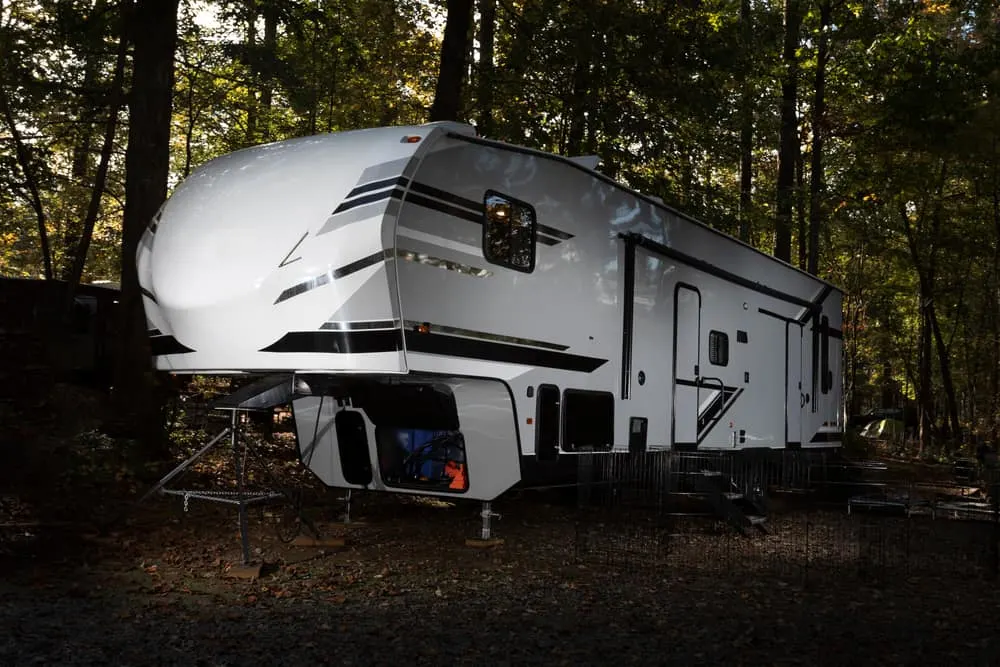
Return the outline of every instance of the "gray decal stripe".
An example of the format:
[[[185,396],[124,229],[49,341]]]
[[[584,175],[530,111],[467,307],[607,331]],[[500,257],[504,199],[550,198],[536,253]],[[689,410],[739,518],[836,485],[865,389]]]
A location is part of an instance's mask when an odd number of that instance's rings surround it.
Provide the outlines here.
[[[518,337],[466,329],[444,325],[433,324],[407,320],[405,324],[409,330],[417,331],[423,327],[424,331],[420,334],[431,333],[446,334],[456,336],[496,342],[562,351],[569,349],[568,345]]]
[[[393,189],[362,196],[349,201],[342,202],[332,214],[337,214],[355,207],[393,197],[396,198],[401,198],[403,193],[402,189],[397,187]]]
[[[275,305],[281,302],[326,284],[334,280],[339,279],[379,262],[391,256],[391,252],[384,250],[372,254],[336,269],[295,285],[283,291],[275,301]]]
[[[405,187],[409,182],[408,178],[402,176],[394,178],[390,178],[357,186],[353,190],[348,193],[346,199],[349,199],[357,195],[398,185]]]
[[[488,277],[492,275],[491,271],[452,261],[400,248],[397,248],[396,257],[403,260],[421,264],[429,265],[457,272],[463,274],[478,277]]]
[[[323,330],[350,331],[393,329],[397,329],[401,328],[401,322],[397,320],[382,320],[378,321],[359,321],[355,322],[333,321],[329,321],[323,324],[319,329]]]

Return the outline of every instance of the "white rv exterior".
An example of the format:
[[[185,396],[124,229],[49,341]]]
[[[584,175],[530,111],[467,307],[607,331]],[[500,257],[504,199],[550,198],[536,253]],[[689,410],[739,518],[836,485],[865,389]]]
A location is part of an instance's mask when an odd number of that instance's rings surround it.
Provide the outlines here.
[[[296,377],[293,407],[302,459],[329,486],[492,499],[516,483],[543,483],[581,451],[724,450],[838,447],[841,435],[841,292],[831,285],[608,179],[581,161],[480,138],[466,124],[434,123],[420,126],[378,128],[290,140],[242,150],[204,164],[175,190],[143,237],[137,259],[156,368],[164,371],[220,374],[287,372]]]

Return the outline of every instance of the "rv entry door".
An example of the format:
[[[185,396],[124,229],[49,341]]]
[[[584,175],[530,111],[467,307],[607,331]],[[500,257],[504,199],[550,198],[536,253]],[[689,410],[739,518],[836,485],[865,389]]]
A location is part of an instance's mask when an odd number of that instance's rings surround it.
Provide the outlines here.
[[[697,287],[684,283],[677,283],[674,292],[673,365],[674,387],[673,398],[673,446],[697,446],[700,366],[700,331],[701,297]]]
[[[802,438],[802,412],[808,409],[806,388],[802,384],[802,351],[803,325],[797,322],[789,321],[786,325],[786,365],[785,414],[786,422],[785,443],[801,444]]]

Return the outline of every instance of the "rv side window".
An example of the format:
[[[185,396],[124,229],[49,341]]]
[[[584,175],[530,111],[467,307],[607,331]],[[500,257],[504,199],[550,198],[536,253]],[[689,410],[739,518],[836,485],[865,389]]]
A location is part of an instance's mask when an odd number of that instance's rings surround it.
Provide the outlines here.
[[[493,191],[486,191],[484,200],[485,214],[483,237],[483,246],[484,256],[489,262],[520,271],[530,273],[534,269],[536,240],[536,217],[534,209],[528,204]]]
[[[722,332],[712,330],[709,335],[709,360],[712,365],[727,366],[729,357],[728,350],[728,335]]]

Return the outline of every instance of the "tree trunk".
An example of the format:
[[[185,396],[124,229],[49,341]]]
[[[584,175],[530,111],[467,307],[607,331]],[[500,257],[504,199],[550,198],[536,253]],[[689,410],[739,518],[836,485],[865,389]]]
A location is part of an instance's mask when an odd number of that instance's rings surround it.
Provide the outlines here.
[[[434,101],[431,108],[429,118],[430,122],[446,120],[459,121],[466,55],[470,46],[473,0],[447,0],[447,17],[442,46],[439,72]]]
[[[817,48],[817,61],[812,112],[811,180],[810,192],[809,235],[807,271],[813,275],[817,275],[818,267],[820,230],[823,225],[822,195],[824,187],[823,159],[826,109],[825,100],[825,76],[828,59],[828,28],[831,22],[831,0],[820,0],[820,31]]]
[[[496,0],[480,0],[480,42],[478,94],[479,120],[479,134],[483,136],[492,136],[494,131],[493,107],[495,40]]]
[[[64,307],[64,314],[67,318],[71,316],[75,295],[83,274],[94,228],[100,212],[100,207],[106,186],[108,169],[118,126],[118,118],[122,103],[125,71],[129,41],[128,26],[131,0],[122,0],[120,12],[120,36],[112,82],[102,148],[89,203],[78,244],[74,254],[73,263],[67,277],[66,296]]]
[[[131,26],[133,35],[142,37],[135,40],[128,139],[125,161],[125,204],[123,218],[123,232],[119,336],[115,362],[114,401],[127,432],[142,439],[150,454],[162,454],[164,446],[160,385],[151,369],[151,358],[135,258],[140,240],[149,223],[166,197],[169,166],[169,146],[178,0],[137,0]]]
[[[806,266],[807,253],[806,232],[806,208],[804,178],[804,157],[801,150],[796,150],[796,210],[797,230],[798,262],[799,268],[805,270]]]
[[[750,0],[741,0],[740,14],[741,34],[741,50],[742,62],[739,69],[741,94],[740,115],[740,188],[739,211],[739,239],[749,244],[751,232],[753,124],[753,77],[751,73],[753,29]]]
[[[942,335],[934,306],[933,300],[928,307],[928,316],[937,348],[939,365],[945,394],[947,413],[949,420],[949,431],[956,444],[961,437],[961,429],[958,414],[958,405],[952,377],[950,354]]]
[[[249,146],[254,145],[256,141],[258,118],[258,112],[256,95],[258,90],[259,76],[257,61],[257,33],[256,22],[258,14],[256,0],[247,0],[247,9],[246,38],[245,48],[249,62],[249,83],[247,87],[247,118],[245,132],[245,144]]]
[[[28,200],[35,213],[44,268],[44,275],[46,280],[52,280],[54,276],[47,229],[47,216],[40,195],[39,187],[31,161],[30,151],[24,141],[14,115],[6,88],[0,84],[0,113],[9,127],[14,144],[16,161],[22,172],[28,192]]]
[[[260,120],[262,141],[269,142],[272,138],[272,128],[271,116],[274,82],[273,74],[270,69],[262,75],[258,72],[260,83]],[[270,63],[276,59],[277,42],[278,10],[275,0],[266,0],[263,4],[264,30],[263,46],[265,55]]]
[[[566,109],[567,114],[570,118],[569,131],[564,151],[567,156],[581,155],[585,137],[586,125],[586,113],[590,72],[590,64],[586,53],[578,53],[573,79],[569,103]]]
[[[798,128],[796,108],[798,66],[796,53],[799,43],[800,14],[798,0],[784,0],[784,22],[785,26],[783,56],[784,72],[782,81],[781,121],[780,130],[777,186],[777,208],[775,224],[775,241],[774,256],[786,262],[791,262],[791,233],[794,198],[794,175],[798,143]]]

